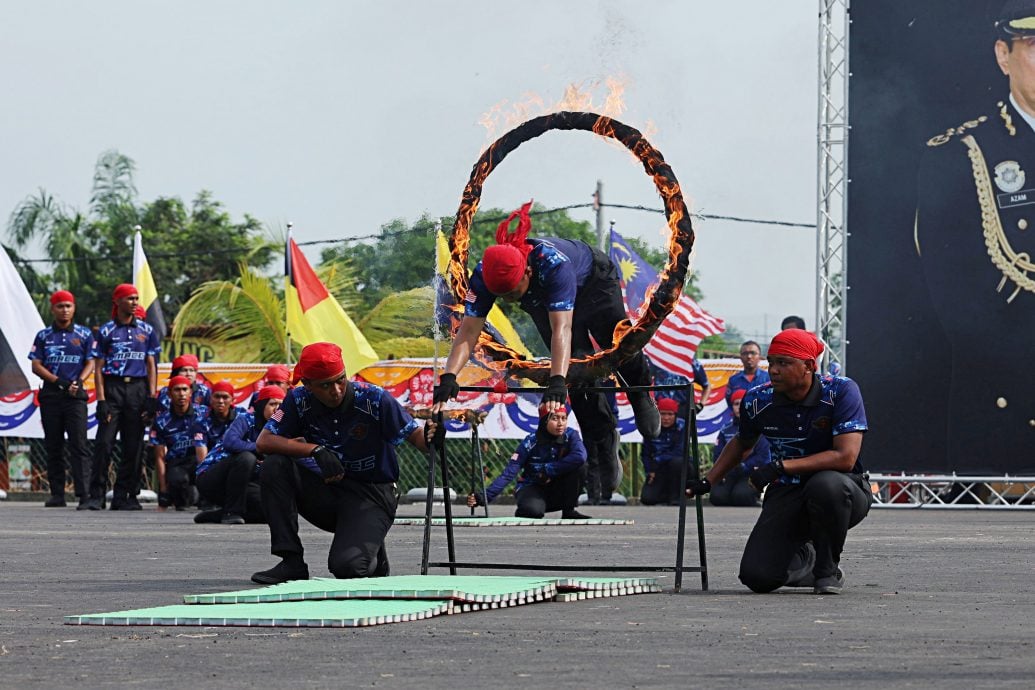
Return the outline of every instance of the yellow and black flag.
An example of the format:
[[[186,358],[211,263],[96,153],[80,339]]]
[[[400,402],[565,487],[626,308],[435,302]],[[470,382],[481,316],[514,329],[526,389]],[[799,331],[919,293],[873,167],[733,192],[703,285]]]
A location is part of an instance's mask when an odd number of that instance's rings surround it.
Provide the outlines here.
[[[139,293],[139,305],[146,311],[146,320],[156,331],[161,339],[167,334],[166,324],[154,280],[142,247],[142,238],[141,233],[137,231],[134,238],[133,267],[133,284]]]

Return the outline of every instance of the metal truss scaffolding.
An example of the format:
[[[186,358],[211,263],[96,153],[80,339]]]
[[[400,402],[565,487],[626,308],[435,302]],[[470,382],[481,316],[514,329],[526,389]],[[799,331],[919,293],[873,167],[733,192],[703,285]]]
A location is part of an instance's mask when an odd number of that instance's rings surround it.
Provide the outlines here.
[[[1035,510],[1035,476],[958,476],[954,474],[942,475],[916,475],[870,474],[870,482],[876,486],[874,507],[893,508],[923,508]]]
[[[817,333],[827,345],[826,356],[830,361],[845,365],[845,314],[847,285],[845,279],[846,263],[847,169],[849,52],[848,47],[850,15],[849,0],[820,0],[819,15],[818,170],[817,253]]]

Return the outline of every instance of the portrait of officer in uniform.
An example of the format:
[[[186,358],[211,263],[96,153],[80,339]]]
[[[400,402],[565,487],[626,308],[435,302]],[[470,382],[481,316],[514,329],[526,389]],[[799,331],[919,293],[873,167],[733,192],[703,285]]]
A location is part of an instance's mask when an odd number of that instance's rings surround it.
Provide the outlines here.
[[[984,462],[1005,462],[1019,470],[1032,470],[1035,462],[1035,390],[1025,374],[1025,364],[1035,348],[1035,70],[1035,0],[1009,0],[999,13],[988,58],[994,58],[1009,84],[987,110],[928,139],[919,174],[914,240],[924,280],[944,334],[950,370],[942,373],[948,378],[948,466],[956,471],[980,472]]]

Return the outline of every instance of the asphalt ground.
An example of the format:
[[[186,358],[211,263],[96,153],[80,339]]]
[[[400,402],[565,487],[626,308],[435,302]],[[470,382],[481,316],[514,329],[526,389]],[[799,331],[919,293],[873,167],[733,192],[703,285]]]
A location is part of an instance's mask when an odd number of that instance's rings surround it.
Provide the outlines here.
[[[758,509],[705,508],[711,590],[702,593],[698,574],[685,574],[683,593],[671,593],[672,574],[661,575],[666,593],[565,603],[545,603],[360,629],[298,629],[137,627],[84,627],[63,625],[65,615],[181,603],[183,594],[242,589],[253,571],[272,566],[265,526],[194,525],[190,512],[83,512],[10,502],[0,504],[0,687],[100,687],[159,684],[176,687],[599,687],[1035,687],[1035,545],[1032,512],[874,510],[850,535],[842,563],[849,577],[842,596],[817,596],[800,589],[753,595],[736,580],[739,555]],[[633,506],[585,508],[595,517],[634,518],[632,526],[456,529],[459,560],[579,564],[673,563],[677,509]],[[394,575],[420,572],[421,527],[394,527],[387,538]],[[305,524],[302,534],[313,576],[326,576],[327,535]],[[445,530],[434,531],[432,560],[446,559]],[[696,534],[690,511],[687,564],[696,563]],[[421,515],[421,506],[403,506],[400,515]]]

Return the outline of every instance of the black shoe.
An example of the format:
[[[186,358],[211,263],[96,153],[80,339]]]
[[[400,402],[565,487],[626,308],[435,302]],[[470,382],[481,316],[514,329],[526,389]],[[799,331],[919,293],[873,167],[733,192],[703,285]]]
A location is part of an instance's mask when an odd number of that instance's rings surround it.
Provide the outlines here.
[[[814,594],[827,595],[834,595],[841,594],[846,580],[845,573],[839,565],[835,574],[831,576],[816,578],[814,588]]]
[[[226,525],[240,525],[245,524],[245,520],[242,516],[232,513],[228,513],[220,519],[220,523]]]
[[[568,510],[562,511],[562,519],[586,520],[592,518],[589,516],[581,513],[575,509]]]
[[[648,440],[657,438],[660,434],[661,427],[660,414],[654,399],[647,392],[635,392],[627,395],[634,414],[637,429],[643,438]]]
[[[185,506],[180,505],[176,505],[174,508],[176,512],[182,512],[186,509]]]
[[[390,567],[385,546],[384,547],[383,543],[378,553],[378,560],[377,567],[373,575],[375,577],[386,577],[390,575]]]
[[[49,508],[54,507],[66,507],[67,505],[65,497],[63,496],[52,495],[51,497],[46,500],[44,506]]]
[[[92,497],[85,499],[85,504],[82,500],[78,509],[82,509],[94,511],[103,510],[104,508],[104,499]]]
[[[299,558],[290,560],[284,559],[278,564],[269,570],[256,572],[251,577],[251,581],[260,584],[270,585],[282,583],[295,580],[305,580],[309,579],[309,573],[307,565]]]
[[[792,587],[814,587],[816,583],[815,577],[812,572],[816,561],[816,554],[814,546],[811,542],[806,542],[799,550],[792,561],[792,565],[798,564],[796,568],[788,571],[788,582],[783,586]]]
[[[86,497],[78,497],[78,504],[76,508],[77,511],[86,510],[90,509],[90,499]]]
[[[138,511],[142,510],[142,506],[136,496],[129,496],[125,502],[125,506],[124,510]]]
[[[198,524],[213,524],[221,522],[223,514],[222,509],[199,511],[194,517],[194,522]]]

